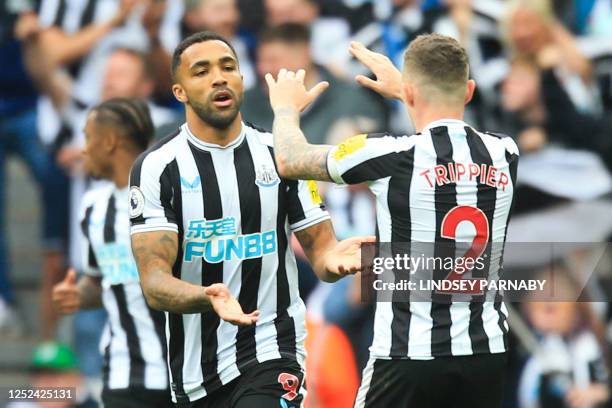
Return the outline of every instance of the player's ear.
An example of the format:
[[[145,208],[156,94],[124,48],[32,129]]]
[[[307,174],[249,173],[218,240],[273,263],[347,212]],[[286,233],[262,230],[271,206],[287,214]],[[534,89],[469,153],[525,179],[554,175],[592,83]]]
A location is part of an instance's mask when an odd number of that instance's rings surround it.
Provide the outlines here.
[[[109,130],[106,134],[103,143],[103,147],[108,153],[112,152],[117,148],[118,148],[120,141],[120,135],[118,134],[118,130],[114,128],[109,128]]]
[[[408,107],[414,107],[414,103],[415,95],[413,86],[408,82],[404,82],[402,85],[404,95],[404,101]]]
[[[470,79],[467,83],[466,92],[464,99],[464,104],[468,104],[472,99],[476,88],[476,84],[474,80]]]
[[[183,87],[179,84],[176,83],[172,85],[172,90],[173,94],[178,101],[183,103],[187,103],[188,99],[185,91]]]

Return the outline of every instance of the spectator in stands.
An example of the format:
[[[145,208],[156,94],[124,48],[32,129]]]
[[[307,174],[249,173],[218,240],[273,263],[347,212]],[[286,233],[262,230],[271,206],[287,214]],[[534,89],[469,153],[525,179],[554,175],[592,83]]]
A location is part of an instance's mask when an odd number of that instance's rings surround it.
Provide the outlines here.
[[[257,72],[261,79],[268,72],[276,75],[282,67],[291,70],[305,69],[307,73],[305,81],[308,87],[325,79],[333,84],[302,116],[302,125],[306,135],[311,143],[325,143],[332,127],[341,120],[350,120],[354,128],[363,132],[381,129],[384,124],[385,113],[378,100],[365,91],[335,77],[326,69],[315,64],[310,53],[310,36],[307,28],[297,24],[286,24],[276,27],[268,28],[261,33],[257,52]],[[267,99],[267,88],[261,80],[259,85],[246,92],[242,112],[245,120],[271,130],[273,119],[273,113]]]
[[[523,152],[533,152],[539,150],[552,142],[567,148],[594,151],[612,169],[612,140],[609,136],[612,129],[612,119],[608,117],[595,117],[578,111],[558,82],[551,70],[541,70],[536,63],[527,58],[517,58],[512,62],[510,71],[502,86],[502,106],[506,114],[503,124],[504,131],[512,135],[516,135],[519,146]]]
[[[502,27],[513,57],[519,56],[531,59],[544,71],[551,71],[552,77],[567,94],[577,110],[595,115],[600,111],[601,105],[594,90],[592,80],[592,67],[589,61],[578,48],[574,37],[555,19],[550,0],[513,0],[503,21]]]
[[[175,32],[170,35],[174,42],[169,42],[162,48],[158,47],[153,49],[155,57],[153,61],[157,72],[156,81],[158,90],[171,96],[171,86],[170,69],[172,52],[181,39],[198,32],[206,30],[216,32],[230,40],[240,62],[240,70],[244,78],[245,89],[251,88],[255,83],[256,78],[254,72],[252,60],[249,51],[249,43],[250,39],[239,32],[241,16],[236,0],[185,0],[183,13],[181,18],[171,29]],[[154,45],[160,29],[161,19],[161,14],[164,10],[164,4],[168,0],[164,0],[150,6],[157,9],[157,18],[153,19],[145,18],[145,26]]]
[[[562,267],[555,267],[553,272],[555,285],[555,298],[559,302],[549,302],[535,301],[524,304],[529,322],[540,337],[537,349],[526,363],[521,376],[519,388],[519,408],[597,408],[610,399],[608,379],[607,349],[603,325],[594,313],[592,305],[584,302],[578,303],[564,296],[574,292],[578,284],[571,276],[571,272]],[[545,274],[551,276],[549,271]]]
[[[350,28],[348,22],[344,19],[331,16],[324,17],[320,15],[323,2],[315,0],[264,0],[264,5],[267,26],[274,27],[285,24],[299,24],[310,28],[311,34],[310,51],[313,59],[317,64],[325,66],[337,75],[346,71],[344,65],[348,56],[347,50],[350,39]]]

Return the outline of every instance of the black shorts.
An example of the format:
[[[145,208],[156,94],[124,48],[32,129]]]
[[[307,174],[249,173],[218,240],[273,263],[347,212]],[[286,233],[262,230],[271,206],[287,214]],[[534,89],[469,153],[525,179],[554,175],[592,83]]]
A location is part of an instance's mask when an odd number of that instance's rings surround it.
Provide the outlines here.
[[[362,382],[355,403],[355,408],[384,408],[388,407],[401,408],[499,408],[502,402],[504,373],[507,359],[506,353],[498,354],[436,358],[432,360],[393,360],[371,359],[363,372]]]
[[[260,363],[248,369],[244,374],[201,399],[187,405],[177,404],[176,406],[182,408],[267,408],[301,408],[306,393],[303,370],[297,362],[289,359],[281,358]]]
[[[103,406],[107,408],[139,408],[143,407],[160,408],[166,408],[172,406],[170,390],[153,390],[142,388],[114,389],[109,389],[105,388],[102,392],[102,398]]]

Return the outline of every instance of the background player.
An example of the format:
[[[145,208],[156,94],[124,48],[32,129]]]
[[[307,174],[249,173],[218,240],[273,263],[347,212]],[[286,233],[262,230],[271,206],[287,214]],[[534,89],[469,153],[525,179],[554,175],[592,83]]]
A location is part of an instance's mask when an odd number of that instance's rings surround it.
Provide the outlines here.
[[[419,133],[413,136],[357,135],[336,147],[308,144],[299,126],[299,115],[329,84],[321,82],[307,92],[303,84],[304,71],[293,72],[281,71],[276,82],[270,73],[266,77],[270,90],[270,100],[275,113],[274,132],[275,152],[280,175],[290,178],[311,178],[339,183],[358,183],[367,181],[377,200],[377,219],[380,242],[432,242],[434,256],[443,256],[448,245],[480,239],[486,242],[504,242],[513,194],[519,150],[511,138],[478,132],[463,121],[464,107],[472,98],[476,84],[469,78],[468,59],[465,51],[455,39],[434,34],[416,37],[405,52],[403,76],[386,57],[372,52],[357,44],[351,45],[351,52],[375,73],[377,81],[358,76],[358,82],[386,96],[403,100]],[[493,407],[501,404],[507,333],[506,310],[502,302],[451,302],[448,296],[439,301],[383,302],[377,304],[373,343],[370,349],[370,360],[364,372],[355,406],[380,407],[394,406],[443,407]],[[467,168],[471,164],[496,174],[492,182],[486,178],[452,174],[450,168]],[[489,272],[495,273],[500,264],[498,258],[491,260]],[[458,228],[463,221],[473,224],[476,232]],[[433,270],[434,279],[444,278],[444,271]]]
[[[132,170],[130,184],[132,246],[148,302],[154,308],[166,311],[169,358],[173,396],[179,406],[208,407],[228,406],[237,407],[299,406],[304,398],[303,373],[305,326],[305,307],[299,295],[296,261],[289,242],[291,231],[295,232],[317,275],[323,280],[332,281],[360,269],[360,237],[338,243],[314,182],[298,182],[279,178],[274,161],[271,135],[242,122],[239,111],[243,96],[243,81],[235,52],[226,39],[214,33],[203,32],[188,37],[179,44],[173,55],[173,95],[186,106],[186,123],[139,158]]]
[[[169,383],[165,358],[164,321],[163,313],[151,309],[146,303],[140,287],[138,273],[130,248],[128,206],[128,180],[130,168],[137,156],[145,150],[153,136],[154,129],[146,101],[136,99],[116,98],[102,103],[93,108],[88,115],[85,128],[86,142],[84,153],[86,171],[94,177],[112,181],[108,185],[89,190],[83,199],[82,222],[85,274],[77,281],[76,270],[70,269],[64,280],[55,286],[53,292],[53,302],[58,311],[65,314],[104,306],[108,314],[107,334],[103,338],[104,359],[102,400],[107,407],[166,407],[170,405]]]

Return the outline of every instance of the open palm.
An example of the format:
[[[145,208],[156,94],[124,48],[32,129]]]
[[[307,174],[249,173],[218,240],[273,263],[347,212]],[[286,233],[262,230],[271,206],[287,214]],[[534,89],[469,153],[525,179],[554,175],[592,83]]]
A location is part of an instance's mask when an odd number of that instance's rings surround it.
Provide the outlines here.
[[[376,238],[373,236],[363,236],[359,237],[354,237],[338,242],[336,245],[327,255],[325,266],[328,272],[342,276],[349,274],[354,274],[361,271],[362,269],[361,249],[362,243],[371,243],[376,242]]]
[[[258,310],[245,314],[238,300],[232,295],[227,287],[223,284],[213,284],[205,289],[205,294],[209,297],[211,305],[220,318],[235,325],[249,325],[253,324],[258,320],[259,314]]]

